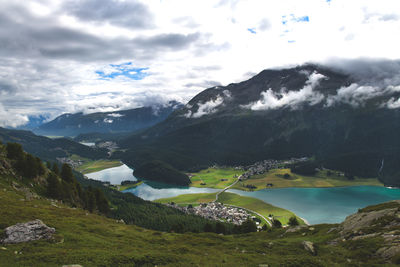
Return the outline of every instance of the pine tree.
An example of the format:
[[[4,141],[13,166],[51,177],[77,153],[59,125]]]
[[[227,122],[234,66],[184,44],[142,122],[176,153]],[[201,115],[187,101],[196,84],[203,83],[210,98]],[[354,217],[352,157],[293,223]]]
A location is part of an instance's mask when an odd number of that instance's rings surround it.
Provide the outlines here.
[[[224,224],[220,222],[217,222],[216,225],[216,233],[220,233],[225,234],[226,232],[226,228]]]
[[[30,154],[27,154],[26,157],[23,168],[23,175],[28,178],[33,178],[37,176],[38,174],[38,167],[36,158]]]
[[[45,173],[45,168],[43,163],[40,158],[36,157],[37,173],[37,175],[44,175]]]
[[[61,185],[59,181],[57,176],[53,173],[50,173],[47,179],[48,184],[47,189],[47,195],[51,198],[56,199],[60,199],[62,195]]]
[[[60,173],[58,165],[56,162],[54,162],[52,167],[52,171],[57,175],[60,175]]]
[[[95,211],[96,207],[96,197],[94,193],[92,187],[91,189],[90,185],[87,191],[87,209],[91,212]]]
[[[294,216],[293,216],[289,218],[289,220],[288,224],[291,226],[295,226],[299,225],[299,223],[296,217]]]
[[[73,183],[74,179],[74,177],[72,171],[72,167],[71,169],[70,165],[64,163],[62,166],[61,173],[61,178],[68,183]]]
[[[282,227],[282,223],[277,219],[273,218],[272,223],[273,227],[277,228],[281,228]]]
[[[206,223],[204,227],[204,232],[214,232],[213,225],[212,227],[211,223]]]
[[[243,233],[255,232],[257,231],[257,227],[256,223],[252,220],[250,219],[248,219],[244,222],[243,222],[241,226],[240,226],[242,234]]]
[[[101,190],[97,188],[94,192],[95,194],[97,208],[99,211],[100,212],[104,214],[107,214],[110,210],[108,202],[104,194]]]
[[[7,157],[10,159],[19,160],[23,160],[24,156],[24,153],[21,145],[17,143],[7,143],[6,149],[7,151]]]

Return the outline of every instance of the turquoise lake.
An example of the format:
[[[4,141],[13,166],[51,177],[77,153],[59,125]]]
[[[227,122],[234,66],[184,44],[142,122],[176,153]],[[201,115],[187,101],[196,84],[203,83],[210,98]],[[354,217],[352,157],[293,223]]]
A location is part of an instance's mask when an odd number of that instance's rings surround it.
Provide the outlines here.
[[[319,188],[293,188],[271,189],[264,189],[259,191],[249,192],[231,189],[227,191],[237,194],[257,198],[273,205],[290,210],[306,220],[311,224],[326,223],[338,223],[344,220],[346,216],[356,212],[359,208],[396,199],[400,199],[400,189],[392,189],[383,187],[369,186],[355,186],[353,187]],[[147,181],[135,188],[130,189],[123,191],[131,193],[146,200],[153,200],[161,198],[173,197],[184,194],[199,193],[210,193],[220,191],[217,189],[207,188],[185,187],[173,186],[161,183]],[[102,181],[107,181],[113,184],[119,184],[125,180],[138,180],[133,175],[133,170],[125,165],[108,169],[85,175],[89,178]]]
[[[240,195],[254,197],[276,206],[290,210],[299,216],[307,220],[310,224],[327,223],[336,223],[341,222],[349,215],[366,206],[380,203],[396,199],[400,199],[400,189],[392,189],[383,187],[371,186],[355,186],[353,187],[317,188],[296,188],[266,189],[252,192],[248,192],[237,190],[229,190],[229,192],[235,193]]]

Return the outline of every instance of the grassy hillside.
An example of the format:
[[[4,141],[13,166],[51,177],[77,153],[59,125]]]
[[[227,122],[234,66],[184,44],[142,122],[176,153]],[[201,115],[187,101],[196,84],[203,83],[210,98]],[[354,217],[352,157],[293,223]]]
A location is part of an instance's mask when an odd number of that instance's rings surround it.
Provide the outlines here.
[[[198,172],[192,173],[190,178],[191,182],[190,186],[197,187],[203,187],[223,189],[224,188],[236,181],[238,176],[245,172],[242,170],[236,170],[233,168],[208,168]]]
[[[366,226],[361,223],[356,234],[384,232],[376,236],[362,236],[356,239],[353,232],[348,236],[341,236],[341,228],[356,227],[358,223],[340,225],[317,225],[294,230],[291,234],[284,229],[273,229],[268,231],[236,235],[219,235],[212,233],[169,233],[149,230],[133,225],[127,225],[116,218],[110,218],[75,207],[64,204],[60,201],[51,200],[42,195],[46,182],[40,177],[26,179],[13,170],[12,163],[3,157],[4,149],[0,145],[0,240],[4,234],[5,228],[14,224],[39,219],[49,226],[55,228],[56,232],[52,239],[9,245],[0,244],[0,266],[61,266],[65,264],[79,264],[85,266],[188,266],[194,265],[209,266],[340,266],[350,265],[361,266],[392,262],[400,263],[400,254],[388,257],[376,253],[387,246],[384,236],[388,231],[390,237],[398,238],[398,212],[400,204],[391,202],[360,210],[361,214],[355,214],[353,220],[358,221],[385,212],[381,218],[374,223]],[[133,211],[140,206],[144,212],[130,213],[138,222],[149,220],[148,216],[163,224],[168,217],[158,217],[157,208],[168,210],[162,205],[149,203],[130,194],[123,194],[115,190],[110,189],[104,193],[108,197],[112,196],[110,203],[114,210],[121,205]],[[254,209],[261,205],[248,198],[238,197],[231,194],[221,194],[221,201],[234,204],[239,202]],[[316,251],[314,255],[304,249],[303,241],[313,242]],[[89,185],[100,186],[98,182],[83,179],[83,188]],[[203,194],[202,198],[212,197]],[[368,211],[372,216],[363,213]],[[176,214],[182,220],[183,216]],[[278,212],[275,207],[275,216]]]
[[[19,144],[13,143],[6,146],[0,145],[0,179],[4,179],[28,194],[37,194],[43,197],[50,197],[74,207],[84,208],[92,213],[101,213],[118,220],[122,220],[128,224],[133,224],[150,229],[179,232],[203,232],[206,225],[216,226],[216,222],[208,220],[198,216],[192,215],[187,215],[176,209],[157,203],[146,201],[132,194],[120,192],[110,187],[106,186],[101,182],[84,178],[82,174],[77,172],[73,173],[72,169],[67,164],[63,164],[60,171],[56,164],[53,165],[52,170],[46,168],[39,158],[35,158],[29,154],[24,152]],[[225,224],[227,231],[233,231],[233,225],[229,224]]]
[[[168,198],[163,198],[155,200],[154,201],[154,202],[163,203],[168,203],[173,202],[179,205],[180,204],[185,204],[183,205],[192,204],[206,203],[214,201],[216,197],[216,193],[199,193],[197,194],[185,194],[174,197]]]
[[[121,166],[123,164],[119,161],[105,160],[98,160],[96,161],[88,161],[81,165],[76,168],[76,170],[84,174],[95,172],[105,169],[115,167]]]
[[[353,180],[349,180],[345,177],[337,175],[337,172],[332,171],[331,175],[327,176],[327,170],[319,171],[315,176],[306,176],[292,173],[290,169],[273,169],[263,174],[252,176],[251,178],[238,183],[231,188],[248,191],[250,189],[245,186],[248,185],[253,185],[257,187],[251,190],[259,190],[267,188],[275,188],[298,187],[330,187],[353,186],[365,185],[374,186],[384,186],[378,179],[372,178],[361,178],[357,177]],[[273,187],[267,187],[267,184],[273,184]]]
[[[249,197],[241,196],[231,193],[225,192],[219,195],[218,202],[226,204],[243,207],[244,208],[255,211],[266,217],[270,215],[281,222],[283,225],[287,225],[290,217],[295,216],[293,212],[274,206],[258,199]],[[303,220],[296,216],[300,224],[304,224]]]
[[[0,183],[0,230],[19,222],[24,222],[39,218],[46,224],[57,229],[53,240],[11,245],[2,245],[0,252],[0,266],[60,266],[64,264],[79,264],[86,266],[186,266],[194,265],[207,266],[258,266],[262,264],[272,266],[340,266],[381,264],[386,262],[373,254],[383,243],[379,239],[373,238],[365,240],[342,242],[337,245],[329,245],[328,242],[338,237],[336,231],[327,233],[334,225],[317,225],[294,233],[286,234],[284,229],[249,234],[225,236],[211,233],[195,234],[190,233],[182,234],[167,233],[148,230],[136,226],[122,224],[110,219],[78,209],[71,208],[60,203],[55,203],[45,199],[38,199],[26,200],[23,193],[15,190],[3,180]],[[318,253],[315,257],[304,249],[301,242],[305,240],[313,242],[317,248]]]

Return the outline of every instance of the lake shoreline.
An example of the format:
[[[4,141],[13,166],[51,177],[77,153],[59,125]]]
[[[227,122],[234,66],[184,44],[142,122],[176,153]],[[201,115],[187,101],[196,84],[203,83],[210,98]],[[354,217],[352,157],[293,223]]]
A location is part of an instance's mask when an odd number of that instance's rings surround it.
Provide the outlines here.
[[[339,223],[347,216],[366,206],[395,199],[400,199],[400,189],[384,187],[383,185],[355,185],[345,186],[313,187],[286,187],[264,188],[252,191],[238,189],[234,187],[227,190],[227,192],[260,200],[268,204],[285,209],[294,213],[305,222],[311,225],[321,223]],[[123,192],[131,193],[143,199],[151,201],[162,198],[169,198],[184,195],[190,195],[202,193],[213,193],[215,194],[222,190],[219,188],[186,186],[182,187],[144,180],[142,183],[134,188],[124,190]],[[94,180],[100,180],[106,182],[111,179],[110,177],[118,178],[113,183],[117,184],[124,180],[138,180],[133,175],[133,170],[124,164],[126,179],[113,171],[121,167],[107,169],[99,172],[106,172],[108,169],[111,174],[108,178],[98,177]]]

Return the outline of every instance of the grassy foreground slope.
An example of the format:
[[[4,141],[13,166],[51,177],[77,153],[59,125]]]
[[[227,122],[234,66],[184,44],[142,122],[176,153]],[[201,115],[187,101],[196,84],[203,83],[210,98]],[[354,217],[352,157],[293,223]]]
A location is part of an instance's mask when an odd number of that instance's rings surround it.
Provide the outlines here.
[[[252,176],[251,178],[238,183],[231,188],[248,191],[250,189],[245,185],[253,185],[257,187],[253,190],[259,190],[267,188],[267,184],[273,184],[272,188],[301,187],[306,187],[310,188],[315,187],[330,187],[353,186],[359,186],[363,185],[374,186],[383,186],[383,184],[378,180],[374,178],[360,178],[356,176],[354,180],[350,180],[345,177],[337,175],[333,170],[331,175],[327,175],[327,170],[320,171],[314,176],[306,176],[292,173],[290,169],[273,169],[263,174]],[[289,174],[289,178],[284,178],[285,174]]]
[[[65,264],[78,264],[85,266],[187,266],[195,265],[204,266],[258,266],[262,265],[275,266],[361,266],[384,263],[388,261],[374,254],[384,245],[380,236],[356,240],[342,241],[333,246],[329,242],[340,237],[339,232],[330,230],[338,225],[317,225],[287,234],[285,229],[274,229],[270,231],[238,235],[219,235],[212,233],[195,234],[191,233],[179,234],[148,230],[132,225],[127,225],[99,215],[89,213],[78,208],[72,208],[45,198],[28,198],[25,191],[16,190],[12,184],[14,177],[4,177],[0,175],[0,236],[6,227],[17,223],[40,219],[47,225],[57,230],[53,240],[41,240],[33,242],[10,245],[0,245],[0,266],[61,266]],[[313,242],[318,252],[314,256],[303,248],[302,241]]]

